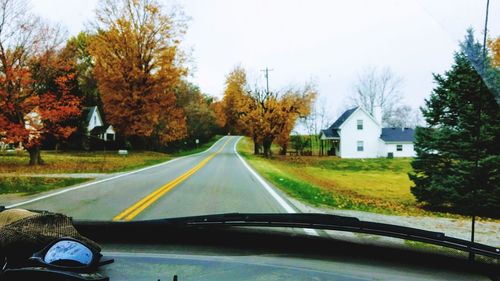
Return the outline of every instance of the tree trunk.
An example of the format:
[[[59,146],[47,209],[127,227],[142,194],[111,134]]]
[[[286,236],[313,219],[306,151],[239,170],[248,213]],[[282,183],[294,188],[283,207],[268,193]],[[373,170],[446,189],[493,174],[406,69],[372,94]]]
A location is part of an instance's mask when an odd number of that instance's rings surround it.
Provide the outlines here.
[[[263,144],[264,156],[266,157],[270,157],[271,155],[271,147],[272,141],[264,139]]]
[[[287,146],[286,144],[282,146],[280,151],[280,155],[286,155],[287,153]]]
[[[40,148],[40,147],[41,146],[37,145],[27,149],[29,153],[30,157],[29,165],[40,165],[44,164],[44,162],[41,157]]]
[[[260,153],[260,146],[257,141],[257,137],[255,136],[253,137],[254,147],[254,154],[257,155]]]

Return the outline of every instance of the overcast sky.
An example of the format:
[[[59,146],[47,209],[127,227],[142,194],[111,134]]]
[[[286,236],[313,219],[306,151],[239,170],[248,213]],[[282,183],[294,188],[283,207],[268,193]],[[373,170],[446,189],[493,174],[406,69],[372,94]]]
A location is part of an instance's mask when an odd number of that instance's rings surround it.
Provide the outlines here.
[[[388,67],[404,80],[402,91],[405,97],[404,102],[416,108],[421,105],[433,88],[432,73],[441,73],[451,66],[453,54],[468,27],[474,27],[477,38],[482,38],[486,0],[347,0],[341,1],[309,0],[177,0],[191,20],[184,41],[184,48],[190,52],[192,70],[190,80],[201,87],[203,92],[220,97],[223,91],[225,76],[236,64],[241,64],[249,71],[251,83],[266,84],[261,69],[268,67],[274,70],[270,74],[270,88],[276,90],[282,89],[289,85],[300,85],[312,79],[317,85],[323,102],[328,103],[333,118],[343,108],[346,97],[352,93],[352,85],[358,73],[369,66]],[[34,12],[67,28],[69,35],[77,35],[93,18],[97,0],[31,0]],[[489,28],[490,36],[500,36],[500,0],[490,0],[490,15]]]

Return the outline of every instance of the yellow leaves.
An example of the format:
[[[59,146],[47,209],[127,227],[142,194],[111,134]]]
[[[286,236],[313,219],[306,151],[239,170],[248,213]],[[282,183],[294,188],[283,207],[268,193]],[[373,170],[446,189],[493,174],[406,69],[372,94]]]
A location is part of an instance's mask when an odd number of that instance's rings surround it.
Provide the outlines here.
[[[498,37],[494,40],[490,40],[489,42],[489,46],[491,50],[492,54],[492,64],[496,67],[500,67],[500,37]]]
[[[290,89],[280,96],[275,93],[268,93],[257,89],[250,91],[246,83],[246,72],[241,66],[237,66],[226,76],[226,86],[223,99],[215,108],[218,124],[224,127],[228,132],[235,133],[243,133],[252,137],[255,141],[264,145],[264,151],[267,154],[272,142],[276,140],[280,143],[287,143],[290,134],[293,129],[298,118],[306,116],[310,113],[310,108],[316,96],[313,87],[307,86],[303,89],[296,90]]]
[[[217,122],[229,132],[234,134],[242,131],[242,124],[239,124],[241,114],[245,112],[246,105],[245,102],[246,72],[241,66],[237,66],[226,76],[226,87],[223,99],[216,107],[217,117]]]
[[[90,43],[89,51],[95,60],[94,75],[97,81],[107,119],[117,130],[121,134],[128,136],[156,137],[164,143],[179,139],[186,135],[185,120],[182,109],[177,107],[174,91],[182,76],[186,74],[186,68],[181,65],[183,59],[177,48],[179,39],[174,37],[177,32],[172,24],[172,19],[162,14],[159,6],[153,0],[144,0],[138,1],[126,0],[122,2],[105,2],[107,9],[101,9],[100,23],[102,27]]]

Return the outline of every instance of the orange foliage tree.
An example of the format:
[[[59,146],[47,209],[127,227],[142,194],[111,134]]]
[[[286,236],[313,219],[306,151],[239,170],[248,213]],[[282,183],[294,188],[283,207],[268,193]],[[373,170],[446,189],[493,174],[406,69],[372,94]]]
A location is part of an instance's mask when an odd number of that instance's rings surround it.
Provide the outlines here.
[[[310,112],[311,106],[317,94],[312,87],[308,86],[303,89],[290,89],[281,94],[274,92],[269,92],[258,89],[248,90],[245,71],[243,68],[238,66],[228,75],[223,99],[220,103],[220,109],[215,111],[219,120],[225,121],[219,123],[226,127],[229,132],[240,132],[252,138],[254,142],[254,153],[259,155],[261,146],[266,157],[271,156],[271,145],[275,141],[282,145],[282,149],[286,154],[286,144],[298,118],[307,116]]]
[[[246,124],[248,126],[254,127],[252,131],[257,132],[254,137],[254,141],[262,145],[263,153],[268,158],[271,154],[271,145],[275,140],[282,146],[282,153],[286,153],[286,145],[288,142],[290,134],[293,129],[298,118],[305,117],[310,113],[311,106],[316,96],[316,92],[311,89],[306,89],[305,91],[297,90],[289,90],[281,95],[271,92],[266,92],[259,90],[253,91],[250,95],[251,99],[254,103],[253,110],[249,111],[248,116],[253,121]]]
[[[179,37],[184,31],[184,26],[180,20],[176,21],[175,15],[168,15],[163,12],[161,7],[155,0],[102,0],[97,11],[97,32],[90,44],[89,50],[95,61],[94,71],[107,120],[124,137],[136,137],[149,139],[153,147],[181,139],[186,136],[186,121],[181,107],[177,106],[176,101],[175,90],[181,78],[187,71],[182,65],[183,59],[178,47],[180,43]]]
[[[40,147],[44,139],[49,135],[56,138],[67,138],[74,132],[75,128],[70,121],[80,115],[80,99],[72,92],[75,78],[71,63],[63,59],[56,50],[60,36],[59,29],[49,27],[37,17],[30,14],[24,1],[2,0],[0,4],[0,17],[4,19],[0,24],[0,137],[5,143],[21,143],[29,152],[31,165],[43,164],[40,152]]]
[[[489,46],[491,50],[492,54],[492,63],[494,67],[500,67],[500,37],[499,37],[494,40],[492,40],[489,42]]]
[[[227,75],[225,85],[226,85],[222,101],[215,106],[216,114],[217,112],[217,122],[219,126],[223,128],[226,133],[237,134],[242,132],[241,129],[240,118],[244,112],[244,97],[247,91],[247,80],[245,71],[241,66],[237,66]]]

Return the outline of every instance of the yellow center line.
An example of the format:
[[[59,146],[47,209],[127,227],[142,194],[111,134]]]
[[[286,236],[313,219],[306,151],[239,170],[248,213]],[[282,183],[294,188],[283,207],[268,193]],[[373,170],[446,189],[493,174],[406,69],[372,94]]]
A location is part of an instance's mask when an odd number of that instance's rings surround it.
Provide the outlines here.
[[[134,204],[116,216],[111,220],[116,221],[123,220],[125,221],[129,221],[131,220],[152,204],[159,199],[166,193],[179,184],[188,178],[199,170],[218,154],[222,151],[231,138],[227,138],[229,139],[224,143],[220,149],[203,160],[195,166],[180,176],[166,184],[157,189]]]

